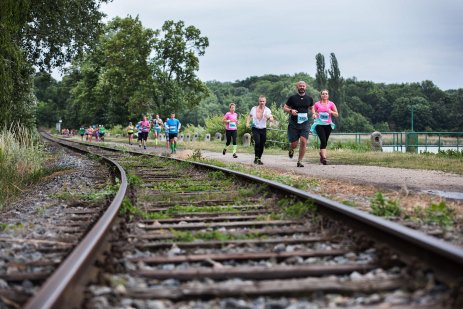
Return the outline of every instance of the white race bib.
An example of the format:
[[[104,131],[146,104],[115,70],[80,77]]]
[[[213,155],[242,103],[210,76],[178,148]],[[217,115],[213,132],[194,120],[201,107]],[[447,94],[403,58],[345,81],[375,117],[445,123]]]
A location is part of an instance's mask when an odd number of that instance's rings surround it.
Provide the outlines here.
[[[229,128],[236,128],[237,126],[236,127],[236,122],[229,122]]]
[[[297,123],[300,124],[308,120],[308,113],[298,113],[297,118],[298,116],[297,120]]]
[[[325,112],[320,112],[319,115],[319,119],[325,122],[328,122],[329,120],[329,113]]]

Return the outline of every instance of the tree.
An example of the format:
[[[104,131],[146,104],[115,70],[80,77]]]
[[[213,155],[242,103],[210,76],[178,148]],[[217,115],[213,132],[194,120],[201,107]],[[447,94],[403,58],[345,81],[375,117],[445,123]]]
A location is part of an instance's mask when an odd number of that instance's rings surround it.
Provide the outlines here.
[[[27,14],[26,16],[27,20],[23,25],[19,34],[21,38],[22,47],[25,52],[30,63],[44,69],[49,69],[62,66],[67,63],[87,49],[98,39],[101,29],[103,25],[100,21],[105,14],[99,11],[100,3],[112,2],[110,0],[63,0],[37,1],[29,0]]]
[[[155,89],[151,69],[148,61],[154,45],[156,32],[143,26],[138,17],[134,18],[129,17],[122,19],[117,17],[107,25],[105,35],[101,38],[99,47],[102,51],[104,63],[99,75],[95,90],[99,102],[106,102],[107,114],[103,120],[108,124],[126,123],[130,119],[141,118],[141,116],[154,108],[153,97]]]
[[[32,83],[31,76],[34,72],[33,66],[48,70],[62,65],[89,47],[97,36],[101,27],[100,19],[103,15],[98,9],[100,4],[111,0],[56,0],[44,1],[22,0],[2,0],[0,14],[0,84],[2,85],[0,95],[0,125],[7,124],[17,121],[30,128],[34,123],[35,101],[32,94]]]
[[[336,103],[339,115],[337,122],[337,126],[338,124],[340,130],[342,130],[342,126],[343,108],[343,97],[342,93],[343,85],[343,80],[341,76],[337,60],[335,54],[331,52],[330,56],[331,68],[328,70],[329,76],[328,82],[330,95],[330,100]]]
[[[21,39],[19,35],[23,26],[27,21],[27,12],[29,9],[29,1],[23,0],[2,0],[0,15],[0,119],[0,127],[10,126],[14,122],[21,122],[26,126],[32,126],[34,119],[33,115],[35,103],[31,94],[32,81],[30,77],[33,72],[31,65],[27,63],[21,48]]]
[[[152,77],[151,68],[148,61],[152,50],[155,32],[150,29],[145,29],[138,18],[129,17],[123,18],[116,17],[107,24],[95,49],[83,57],[81,61],[75,63],[73,69],[80,72],[81,77],[72,90],[71,105],[78,106],[80,117],[79,122],[88,124],[97,123],[108,125],[126,123],[130,120],[140,119],[142,114],[146,113],[153,108],[154,83]]]
[[[163,25],[161,30],[158,34],[154,46],[154,55],[152,59],[153,77],[156,83],[154,106],[155,105],[159,113],[168,114],[172,111],[177,111],[177,114],[182,114],[180,110],[190,108],[198,105],[202,100],[208,96],[208,90],[206,86],[195,74],[199,69],[199,61],[198,57],[204,55],[209,43],[207,36],[202,38],[200,30],[192,26],[185,27],[184,21],[175,22],[168,19]]]
[[[346,116],[343,120],[344,130],[346,132],[373,132],[374,128],[367,118],[365,118],[362,114],[355,112],[351,112],[347,118]]]
[[[316,83],[317,89],[320,93],[322,90],[327,88],[327,73],[325,69],[325,61],[324,56],[320,53],[318,53],[315,58],[316,58],[316,62],[317,70],[315,77],[316,77]]]
[[[411,130],[411,111],[413,107],[414,131],[424,131],[435,126],[434,121],[432,117],[431,108],[429,101],[422,97],[414,97],[410,98],[399,98],[393,103],[392,110],[390,117],[390,121],[393,125],[395,130]]]

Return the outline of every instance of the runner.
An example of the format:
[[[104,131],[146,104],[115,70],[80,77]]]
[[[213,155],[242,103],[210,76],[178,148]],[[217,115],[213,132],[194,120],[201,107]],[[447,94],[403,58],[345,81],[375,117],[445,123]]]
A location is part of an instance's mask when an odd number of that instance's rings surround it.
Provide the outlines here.
[[[180,130],[181,126],[181,124],[179,120],[175,118],[175,112],[171,112],[171,116],[166,122],[166,127],[168,127],[169,141],[170,145],[171,153],[172,154],[176,153],[177,140],[177,136]]]
[[[160,118],[158,114],[156,114],[156,116],[152,121],[152,128],[154,135],[155,142],[155,146],[157,146],[160,138],[160,135],[161,129],[164,123],[163,122]]]
[[[83,141],[83,138],[85,134],[85,127],[81,126],[79,129],[79,133],[81,137],[81,141]]]
[[[234,102],[229,105],[230,111],[226,113],[223,119],[224,124],[225,122],[226,128],[226,144],[223,150],[223,155],[225,155],[228,147],[233,140],[233,158],[237,158],[236,152],[237,146],[236,140],[237,136],[238,113],[235,113],[236,105]]]
[[[167,122],[169,119],[170,118],[166,118],[166,121],[164,123],[165,134],[166,144],[166,148],[168,152],[169,150],[170,143],[169,138],[169,127],[167,123]]]
[[[299,145],[299,152],[298,156],[297,167],[304,167],[302,161],[304,157],[307,145],[307,141],[309,134],[310,127],[309,126],[309,119],[308,115],[313,105],[313,98],[306,94],[307,84],[303,81],[296,82],[297,93],[289,97],[283,107],[284,111],[289,114],[288,123],[288,128],[289,152],[288,151],[289,158],[293,158],[295,148]]]
[[[93,135],[94,131],[92,126],[90,125],[88,129],[87,130],[87,141],[92,142]]]
[[[105,130],[105,129],[104,125],[101,125],[99,129],[99,136],[101,141],[104,142]]]
[[[95,136],[95,140],[98,141],[99,141],[99,129],[100,127],[95,125],[93,126],[94,128],[93,135]]]
[[[144,117],[143,115],[143,120],[141,122],[141,133],[142,137],[141,142],[143,145],[144,149],[146,149],[147,140],[151,125],[146,115]]]
[[[141,147],[142,145],[142,130],[141,121],[139,121],[136,125],[135,127],[136,129],[137,138],[138,146]]]
[[[255,155],[254,164],[263,165],[261,158],[264,150],[267,137],[267,121],[273,122],[274,120],[271,110],[266,106],[266,96],[261,95],[258,100],[258,105],[253,107],[247,117],[246,122],[246,128],[252,127],[252,135],[254,142],[254,149]]]
[[[134,127],[132,123],[133,122],[129,122],[129,125],[127,127],[127,132],[129,141],[129,145],[132,145],[133,136],[134,132]]]

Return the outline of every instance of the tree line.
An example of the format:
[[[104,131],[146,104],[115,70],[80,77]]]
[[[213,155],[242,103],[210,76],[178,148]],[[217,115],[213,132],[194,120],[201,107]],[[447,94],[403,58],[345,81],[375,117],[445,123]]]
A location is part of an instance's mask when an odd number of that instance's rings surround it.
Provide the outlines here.
[[[174,110],[185,124],[204,125],[208,117],[225,114],[231,101],[237,103],[237,113],[246,114],[256,104],[259,95],[265,95],[269,106],[282,106],[288,96],[295,92],[295,84],[299,79],[308,82],[308,93],[318,100],[320,90],[326,88],[330,91],[330,98],[339,108],[338,129],[344,132],[397,131],[409,130],[411,125],[411,111],[414,110],[414,127],[416,131],[463,131],[463,89],[442,91],[430,81],[396,84],[385,84],[342,77],[340,67],[334,53],[330,54],[328,70],[323,55],[315,54],[317,69],[314,77],[304,72],[287,75],[272,75],[254,76],[232,82],[202,81],[195,75],[199,69],[200,57],[204,55],[209,44],[208,38],[201,35],[200,30],[181,21],[166,21],[160,29],[145,28],[137,17],[115,18],[106,24],[101,23],[102,13],[98,11],[100,4],[111,0],[55,0],[51,1],[3,0],[0,15],[0,81],[2,85],[0,96],[0,122],[4,126],[16,121],[30,127],[37,125],[52,127],[60,119],[65,126],[77,128],[82,125],[103,124],[108,127],[138,120],[145,113],[158,113],[165,117]],[[57,81],[48,73],[50,69],[68,64],[61,81]],[[34,73],[35,67],[41,71]]]
[[[330,92],[330,99],[335,102],[341,112],[338,121],[338,132],[372,132],[376,130],[383,132],[411,130],[411,108],[414,108],[414,131],[442,131],[459,132],[463,131],[463,89],[442,91],[430,81],[394,84],[375,83],[371,81],[359,81],[354,78],[340,79],[338,89],[326,79],[326,83],[321,83],[315,78],[306,73],[297,73],[290,75],[272,75],[254,76],[232,82],[209,81],[204,83],[208,94],[195,105],[179,102],[179,105],[141,109],[130,114],[126,111],[121,111],[121,117],[115,117],[111,123],[125,125],[127,121],[140,119],[143,112],[159,113],[166,117],[172,108],[183,123],[204,126],[208,117],[225,114],[230,103],[235,102],[237,106],[236,110],[239,115],[247,114],[256,103],[259,95],[265,95],[269,106],[282,106],[288,97],[295,93],[295,83],[301,79],[308,83],[308,93],[318,101],[320,90],[327,88]],[[86,106],[85,102],[75,103],[72,94],[90,93],[90,89],[76,88],[66,76],[60,83],[47,74],[40,73],[35,77],[36,95],[39,100],[39,122],[46,125],[52,125],[51,120],[73,113],[75,106]],[[105,105],[100,104],[101,111],[92,108],[76,111],[75,116],[66,118],[66,122],[77,128],[82,121],[110,124],[103,116]],[[97,102],[96,99],[87,103]],[[77,83],[81,88],[83,83]]]

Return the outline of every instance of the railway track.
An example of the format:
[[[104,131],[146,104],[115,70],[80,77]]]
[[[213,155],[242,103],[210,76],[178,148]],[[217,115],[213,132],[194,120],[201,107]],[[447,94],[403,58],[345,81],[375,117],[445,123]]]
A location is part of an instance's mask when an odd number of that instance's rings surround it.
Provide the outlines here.
[[[457,308],[462,305],[461,284],[463,268],[463,250],[433,238],[303,191],[241,173],[197,163],[193,164],[163,157],[137,154],[79,145],[82,150],[101,155],[120,165],[127,174],[130,185],[125,202],[120,206],[118,219],[111,219],[106,228],[109,241],[106,245],[99,241],[97,246],[108,248],[97,256],[79,258],[85,263],[72,262],[76,275],[71,286],[56,287],[48,283],[26,304],[26,308],[56,307],[67,306],[90,308],[306,308],[373,306],[399,308]],[[100,251],[95,249],[85,249],[94,252]],[[70,273],[62,264],[65,273]],[[52,290],[56,295],[49,297]]]

